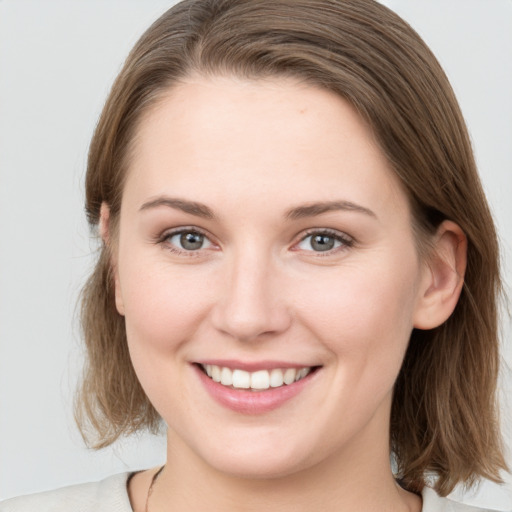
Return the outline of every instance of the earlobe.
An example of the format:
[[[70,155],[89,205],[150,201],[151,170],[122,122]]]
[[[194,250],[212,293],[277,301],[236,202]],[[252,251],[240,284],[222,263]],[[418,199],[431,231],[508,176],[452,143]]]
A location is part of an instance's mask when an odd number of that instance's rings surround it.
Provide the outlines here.
[[[103,202],[100,210],[99,233],[109,253],[109,257],[114,283],[115,300],[116,308],[119,314],[124,316],[124,301],[123,303],[116,258],[111,238],[110,221],[110,207],[104,202]]]
[[[114,276],[115,296],[115,300],[116,308],[119,314],[123,316],[125,315],[125,311],[124,304],[122,297],[118,273],[116,269],[114,267]]]
[[[439,326],[449,318],[456,306],[463,286],[467,255],[467,239],[461,228],[455,223],[451,221],[444,221],[438,228],[430,255],[425,263],[425,272],[421,283],[414,319],[414,327],[420,329],[431,329]]]

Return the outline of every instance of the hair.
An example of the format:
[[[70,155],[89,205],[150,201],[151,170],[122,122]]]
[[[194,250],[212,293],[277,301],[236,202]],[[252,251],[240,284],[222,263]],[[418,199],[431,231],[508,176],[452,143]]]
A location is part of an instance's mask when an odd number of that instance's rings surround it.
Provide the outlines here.
[[[99,225],[101,203],[109,205],[112,224],[118,219],[132,143],[142,116],[176,84],[192,76],[233,76],[249,79],[289,77],[332,91],[352,104],[369,126],[407,194],[413,214],[417,240],[428,240],[443,220],[450,219],[462,228],[468,239],[466,279],[457,305],[451,317],[439,327],[426,331],[414,330],[394,390],[390,429],[390,447],[396,462],[396,476],[405,488],[418,493],[426,483],[426,475],[435,475],[435,488],[442,497],[458,483],[472,485],[482,477],[500,482],[500,470],[506,468],[501,441],[496,394],[499,367],[498,302],[501,291],[498,244],[494,225],[479,179],[466,127],[451,86],[435,57],[415,31],[392,11],[372,0],[185,0],[164,13],[142,36],[129,55],[112,88],[92,138],[86,178],[86,210],[91,227]],[[119,437],[145,428],[157,432],[161,421],[138,382],[128,354],[124,318],[116,311],[109,248],[104,244],[94,271],[84,287],[82,299],[82,326],[88,356],[76,403],[76,416],[84,438],[97,448],[107,446]]]

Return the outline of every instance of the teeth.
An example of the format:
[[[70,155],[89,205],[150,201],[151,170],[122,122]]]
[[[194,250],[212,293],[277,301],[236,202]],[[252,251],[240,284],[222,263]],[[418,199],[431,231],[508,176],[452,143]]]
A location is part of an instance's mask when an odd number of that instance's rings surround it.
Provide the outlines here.
[[[288,368],[284,373],[283,380],[284,378],[284,383],[288,385],[294,382],[297,372],[297,370],[292,368]]]
[[[221,368],[217,366],[211,365],[212,377],[212,379],[216,382],[220,382],[221,380]]]
[[[238,388],[245,389],[249,389],[251,384],[251,378],[250,373],[242,370],[237,369],[232,372],[233,377],[232,378],[232,383],[233,387]],[[227,368],[223,368],[223,370],[228,370],[226,371],[231,372],[231,370]]]
[[[270,386],[273,387],[279,387],[283,385],[284,383],[283,375],[283,371],[279,369],[273,369],[270,373]]]
[[[265,370],[261,370],[251,374],[251,389],[257,389],[262,390],[270,388],[270,377],[269,372]]]
[[[310,370],[307,368],[302,368],[297,372],[296,381],[301,379],[307,376]]]
[[[222,385],[229,386],[233,384],[233,373],[230,369],[223,367],[221,371],[221,379],[220,381]]]
[[[238,369],[233,370],[229,368],[212,365],[203,365],[203,368],[208,376],[213,380],[225,386],[241,389],[264,390],[280,387],[284,385],[289,385],[302,379],[308,375],[312,369],[311,367],[295,368],[264,370],[249,372]]]

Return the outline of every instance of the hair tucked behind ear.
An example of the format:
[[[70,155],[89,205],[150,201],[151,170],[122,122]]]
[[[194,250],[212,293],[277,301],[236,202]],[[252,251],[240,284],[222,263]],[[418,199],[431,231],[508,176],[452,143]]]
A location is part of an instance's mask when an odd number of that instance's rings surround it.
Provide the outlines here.
[[[393,12],[371,0],[186,0],[168,11],[148,29],[131,52],[109,95],[91,143],[86,182],[86,208],[91,226],[98,224],[101,204],[108,203],[113,220],[119,215],[123,185],[130,157],[130,145],[143,114],[171,87],[189,75],[233,75],[244,78],[291,77],[333,91],[351,103],[372,128],[376,138],[409,197],[419,246],[426,242],[443,220],[450,219],[463,228],[468,240],[468,263],[463,291],[453,315],[441,326],[430,331],[414,330],[393,397],[390,442],[396,457],[399,478],[405,487],[418,492],[424,485],[427,472],[437,476],[435,487],[444,496],[459,482],[470,484],[482,476],[500,482],[500,470],[506,467],[502,452],[496,401],[496,386],[499,364],[497,302],[501,290],[498,246],[494,225],[479,180],[465,124],[450,85],[438,62],[417,34]],[[82,318],[88,361],[77,405],[79,423],[87,421],[97,432],[96,446],[106,446],[122,435],[146,426],[153,430],[158,426],[158,416],[139,385],[129,358],[123,319],[115,309],[108,250],[104,248],[95,271],[84,288]]]

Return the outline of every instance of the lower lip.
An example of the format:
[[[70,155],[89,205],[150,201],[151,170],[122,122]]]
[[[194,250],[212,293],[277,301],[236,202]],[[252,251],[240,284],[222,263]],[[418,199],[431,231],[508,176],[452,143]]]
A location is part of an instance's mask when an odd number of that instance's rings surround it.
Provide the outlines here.
[[[199,367],[195,366],[196,371],[202,383],[205,387],[208,393],[220,404],[238,413],[253,415],[261,414],[272,411],[282,406],[287,402],[299,394],[307,385],[311,383],[312,377],[318,373],[318,370],[310,374],[304,378],[289,385],[284,385],[280,387],[261,391],[257,391],[239,390],[224,386],[214,381],[205,374]]]

